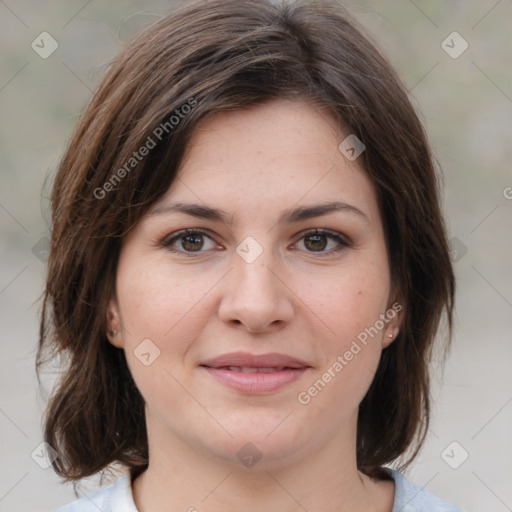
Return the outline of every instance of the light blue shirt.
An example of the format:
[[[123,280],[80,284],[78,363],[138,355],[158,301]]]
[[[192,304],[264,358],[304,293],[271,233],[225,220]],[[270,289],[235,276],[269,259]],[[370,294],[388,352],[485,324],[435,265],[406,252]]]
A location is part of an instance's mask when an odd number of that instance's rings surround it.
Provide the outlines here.
[[[56,512],[138,512],[133,500],[130,478],[128,472],[120,477],[114,484],[96,491],[54,511]],[[388,469],[395,482],[395,496],[392,512],[463,512],[459,508],[435,496],[426,490],[410,482],[398,472]]]

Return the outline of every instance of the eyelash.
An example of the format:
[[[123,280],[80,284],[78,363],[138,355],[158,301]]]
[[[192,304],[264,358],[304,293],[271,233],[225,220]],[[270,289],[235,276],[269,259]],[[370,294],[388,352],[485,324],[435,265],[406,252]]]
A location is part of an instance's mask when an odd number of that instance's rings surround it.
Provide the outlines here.
[[[176,254],[184,255],[187,257],[192,257],[208,251],[192,251],[178,250],[172,247],[174,243],[187,236],[194,235],[201,235],[206,237],[213,241],[213,239],[206,231],[199,229],[185,229],[167,237],[161,242],[161,246]],[[325,236],[339,243],[341,246],[326,252],[307,251],[308,253],[317,255],[318,257],[328,256],[338,252],[352,245],[348,239],[333,231],[325,229],[314,229],[301,233],[299,241],[309,236]]]

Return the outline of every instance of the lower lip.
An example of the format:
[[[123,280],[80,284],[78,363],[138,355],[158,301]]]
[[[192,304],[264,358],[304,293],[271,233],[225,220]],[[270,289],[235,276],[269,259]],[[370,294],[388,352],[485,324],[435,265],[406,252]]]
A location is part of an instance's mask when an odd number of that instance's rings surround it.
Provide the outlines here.
[[[203,367],[214,377],[223,384],[236,390],[255,394],[276,391],[299,379],[308,368],[288,369],[273,372],[249,373],[240,372],[217,368]]]

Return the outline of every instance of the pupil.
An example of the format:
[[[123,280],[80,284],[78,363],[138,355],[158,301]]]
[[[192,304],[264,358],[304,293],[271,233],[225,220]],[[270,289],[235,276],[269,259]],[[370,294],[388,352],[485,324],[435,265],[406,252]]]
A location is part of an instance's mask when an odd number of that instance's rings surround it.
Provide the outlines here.
[[[306,238],[306,241],[313,241],[312,249],[316,250],[320,249],[319,250],[325,249],[326,245],[326,239],[325,235],[311,235]]]
[[[182,245],[184,249],[193,251],[196,250],[201,249],[203,244],[202,245],[201,235],[187,235],[183,238]]]

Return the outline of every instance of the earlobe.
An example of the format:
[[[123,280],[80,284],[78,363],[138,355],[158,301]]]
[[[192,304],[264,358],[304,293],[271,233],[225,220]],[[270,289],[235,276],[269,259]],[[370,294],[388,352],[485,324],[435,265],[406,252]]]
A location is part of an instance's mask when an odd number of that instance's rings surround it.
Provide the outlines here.
[[[108,306],[107,311],[107,330],[106,335],[108,339],[111,344],[118,348],[124,348],[122,337],[120,317],[117,303],[116,303],[115,299],[111,299]]]
[[[386,348],[391,345],[398,335],[399,331],[399,327],[397,326],[395,327],[389,327],[386,331],[383,337],[383,341],[382,342],[383,348]]]
[[[403,317],[403,307],[402,302],[398,300],[393,300],[389,305],[385,315],[388,320],[388,323],[385,329],[383,334],[382,345],[383,348],[386,348],[392,344],[396,339],[400,331],[400,328]]]

